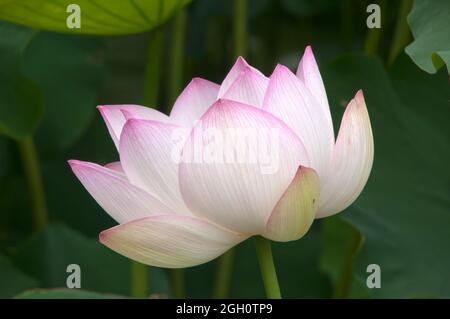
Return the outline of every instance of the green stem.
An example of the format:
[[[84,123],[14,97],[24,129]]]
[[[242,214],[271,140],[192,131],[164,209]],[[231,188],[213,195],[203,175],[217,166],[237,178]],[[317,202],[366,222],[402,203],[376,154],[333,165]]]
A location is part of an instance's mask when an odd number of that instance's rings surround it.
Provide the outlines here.
[[[367,34],[364,46],[364,51],[366,54],[373,55],[377,52],[381,36],[381,29],[379,29],[373,28],[375,29],[370,29]]]
[[[153,108],[157,106],[159,89],[160,87],[160,75],[161,59],[163,40],[163,31],[160,27],[151,32],[150,39],[148,50],[148,54],[147,63],[145,67],[144,86],[143,100],[143,104]]]
[[[234,17],[233,21],[234,35],[234,44],[235,56],[246,56],[247,46],[247,0],[234,0]]]
[[[234,53],[235,57],[240,56],[246,56],[247,46],[247,0],[234,0],[233,7],[234,12],[233,21]],[[218,259],[218,262],[215,279],[213,294],[215,298],[226,298],[229,293],[234,257],[234,249],[232,248]]]
[[[234,249],[230,249],[230,250],[221,256],[217,268],[214,290],[213,294],[214,298],[222,299],[227,297],[230,289],[231,278],[234,256]]]
[[[381,31],[383,27],[384,16],[385,8],[386,4],[384,0],[383,1],[379,1],[379,3],[381,10],[381,28],[375,28],[369,29],[369,30],[366,37],[364,45],[364,52],[367,54],[373,55],[377,53],[380,41],[381,35]]]
[[[342,271],[339,275],[333,293],[333,298],[338,299],[345,299],[349,297],[351,291],[353,279],[353,259],[357,252],[360,246],[362,238],[360,233],[356,229],[352,228],[350,243],[348,249],[345,253],[346,258],[343,267]]]
[[[33,217],[34,230],[37,232],[42,230],[48,224],[48,215],[43,183],[40,170],[37,152],[32,138],[28,137],[23,140],[18,142],[18,146],[22,162],[23,168],[31,198],[32,213]]]
[[[173,104],[180,93],[182,87],[184,63],[184,54],[186,21],[187,17],[186,13],[184,9],[180,9],[178,13],[174,18],[173,24],[171,44],[170,60],[169,67],[170,67],[169,88],[168,92],[169,94],[169,105]]]
[[[171,269],[170,272],[171,285],[171,289],[173,297],[178,299],[185,298],[184,271],[183,269]]]
[[[258,236],[255,239],[256,250],[258,257],[260,269],[263,281],[265,287],[266,293],[267,298],[272,299],[281,299],[281,294],[279,286],[275,267],[272,254],[271,245],[270,241],[262,237]]]
[[[408,43],[410,39],[410,33],[409,28],[407,22],[407,16],[410,11],[412,7],[412,0],[402,0],[400,5],[399,12],[392,42],[388,58],[388,65],[391,65],[395,60],[398,55],[404,48]]]
[[[149,294],[148,287],[148,271],[147,266],[135,261],[131,261],[131,271],[132,275],[131,278],[132,282],[131,289],[131,293],[132,297],[137,298],[147,298]]]

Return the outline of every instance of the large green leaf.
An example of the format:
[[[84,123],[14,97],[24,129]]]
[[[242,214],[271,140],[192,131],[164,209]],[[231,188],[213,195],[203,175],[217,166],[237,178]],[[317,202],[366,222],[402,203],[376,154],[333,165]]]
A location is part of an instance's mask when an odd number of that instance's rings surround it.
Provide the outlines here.
[[[102,294],[94,292],[84,290],[80,289],[35,289],[31,290],[28,290],[14,297],[17,299],[116,299],[123,298],[125,297],[109,294]]]
[[[45,141],[38,140],[41,151],[41,169],[43,177],[49,214],[50,219],[65,223],[75,230],[89,237],[96,237],[101,230],[114,226],[115,222],[97,203],[86,191],[74,175],[67,163],[67,159],[83,159],[102,164],[118,160],[117,152],[108,134],[106,127],[99,114],[95,114],[83,137],[67,150],[50,153]],[[21,172],[21,167],[15,155],[16,149],[15,144],[5,138],[0,143],[0,151],[4,152],[0,157],[0,163],[4,165],[0,167],[0,209],[0,223],[5,227],[0,227],[0,245],[1,247],[5,242],[1,240],[6,237],[10,244],[15,244],[28,235],[32,229],[30,205],[26,182]]]
[[[66,280],[69,275],[66,271],[69,264],[79,264],[81,271],[81,288],[99,292],[126,295],[130,295],[131,261],[119,255],[97,242],[89,239],[74,231],[62,225],[51,225],[46,230],[19,249],[17,254],[13,258],[14,264],[24,272],[40,280],[42,288],[61,288],[66,287]],[[149,278],[152,292],[168,294],[168,282],[165,274],[161,269],[150,268]]]
[[[395,64],[389,77],[379,59],[356,55],[341,58],[322,70],[336,120],[340,118],[346,103],[359,88],[363,88],[371,118],[375,142],[375,157],[373,170],[368,183],[361,196],[351,208],[341,215],[361,232],[364,237],[364,242],[353,263],[353,272],[360,282],[365,283],[368,275],[365,270],[369,264],[380,264],[382,285],[380,289],[372,289],[368,292],[375,297],[450,297],[450,289],[447,284],[450,280],[450,252],[448,245],[450,222],[450,171],[447,166],[450,161],[450,127],[447,122],[450,115],[448,77],[445,72],[434,76],[422,72],[403,57]]]
[[[42,107],[40,91],[35,83],[23,74],[22,69],[22,56],[24,51],[34,35],[34,31],[27,28],[20,27],[7,23],[0,23],[0,125],[0,133],[16,139],[21,139],[31,134],[36,127],[41,116],[42,111]]]
[[[8,298],[13,296],[26,289],[29,289],[37,286],[38,282],[33,278],[23,273],[19,270],[4,256],[0,254],[0,298]]]
[[[23,68],[27,75],[38,83],[42,90],[44,102],[44,116],[38,130],[38,141],[54,148],[64,148],[71,145],[83,132],[87,127],[95,111],[97,94],[103,81],[105,73],[105,68],[102,43],[102,39],[77,36],[71,36],[44,32],[40,32],[33,39],[25,51]]]
[[[10,137],[20,139],[32,133],[37,126],[43,113],[43,121],[39,127],[39,140],[52,148],[62,148],[68,146],[77,139],[90,122],[95,109],[95,99],[105,74],[105,70],[101,39],[70,36],[39,32],[28,28],[17,26],[4,22],[0,22],[0,79],[2,83],[0,90],[0,131]]]
[[[330,282],[323,273],[319,270],[320,253],[322,245],[318,227],[312,227],[309,231],[307,235],[296,241],[285,243],[273,243],[274,256],[280,284],[284,297],[289,298],[326,298],[330,297]],[[257,272],[260,277],[260,271]]]
[[[179,8],[189,2],[189,0],[96,0],[79,0],[75,1],[69,0],[7,0],[5,1],[0,1],[0,18],[12,22],[32,27],[51,31],[88,34],[101,35],[115,35],[136,33],[152,29],[162,23]],[[71,29],[67,27],[66,21],[71,13],[66,12],[69,4],[75,4],[79,5],[81,14],[81,27]]]
[[[363,285],[353,274],[353,258],[357,253],[364,240],[358,230],[354,226],[343,220],[338,214],[323,220],[321,225],[322,237],[323,242],[322,247],[320,261],[320,268],[324,273],[328,275],[334,287],[332,297],[337,298],[364,298],[368,296]]]
[[[420,68],[430,73],[434,73],[438,70],[446,63],[448,71],[450,73],[450,25],[449,21],[450,13],[450,1],[446,0],[415,0],[413,6],[412,10],[407,19],[414,37],[414,41],[406,49],[406,51]]]

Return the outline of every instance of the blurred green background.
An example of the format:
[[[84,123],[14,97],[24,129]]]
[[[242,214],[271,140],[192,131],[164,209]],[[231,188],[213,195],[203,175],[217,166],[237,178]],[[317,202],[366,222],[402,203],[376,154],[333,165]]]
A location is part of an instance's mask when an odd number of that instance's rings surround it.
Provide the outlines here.
[[[367,186],[358,200],[341,214],[315,222],[310,232],[298,242],[272,244],[283,296],[291,298],[383,298],[450,297],[450,107],[449,103],[450,25],[450,0],[389,1],[327,0],[77,0],[0,0],[0,88],[0,298],[101,298],[115,296],[174,296],[168,270],[148,267],[148,291],[132,279],[133,263],[98,243],[97,233],[115,224],[78,182],[65,161],[73,158],[105,164],[119,158],[95,106],[101,104],[144,104],[168,113],[176,97],[193,76],[199,76],[220,83],[238,54],[269,76],[277,62],[295,68],[306,45],[312,45],[322,73],[334,119],[334,127],[338,128],[344,108],[359,88],[364,90],[373,128],[375,143],[374,167]],[[227,297],[265,297],[251,238],[236,248]],[[185,297],[213,297],[217,261],[185,270]],[[82,290],[65,290],[68,264],[80,264]],[[66,29],[66,6],[75,2],[81,6],[81,29]],[[368,289],[365,285],[369,263],[381,266],[381,289]],[[381,6],[381,29],[367,29],[367,8],[371,2]]]

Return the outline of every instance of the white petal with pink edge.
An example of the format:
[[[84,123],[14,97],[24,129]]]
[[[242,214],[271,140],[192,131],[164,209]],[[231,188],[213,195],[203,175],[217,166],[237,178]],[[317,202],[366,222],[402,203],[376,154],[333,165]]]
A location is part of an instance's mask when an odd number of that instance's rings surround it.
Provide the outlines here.
[[[297,69],[297,75],[303,82],[318,102],[320,107],[325,115],[328,123],[331,128],[331,131],[333,131],[333,125],[329,105],[327,96],[323,81],[316,61],[312,49],[309,45],[305,50],[305,51]]]
[[[332,159],[329,179],[322,189],[321,194],[317,217],[326,217],[337,213],[343,210],[356,200],[364,187],[370,174],[372,166],[374,154],[374,144],[370,120],[363,94],[360,89],[348,105],[343,116]]]
[[[308,153],[311,163],[311,167],[317,172],[322,183],[326,182],[328,168],[334,141],[334,137],[332,129],[323,110],[302,81],[293,74],[289,69],[282,65],[278,65],[271,76],[269,84],[264,101],[263,109],[274,115],[286,123],[299,137],[303,143]]]
[[[101,105],[97,107],[101,114],[107,126],[108,130],[115,145],[118,150],[119,146],[119,142],[122,129],[126,121],[125,113],[129,118],[146,119],[169,123],[171,122],[170,118],[166,115],[154,109],[143,106],[135,105]]]
[[[309,165],[309,160],[301,142],[292,130],[281,121],[261,109],[233,101],[218,100],[205,114],[194,128],[183,149],[183,156],[180,165],[180,187],[184,200],[193,213],[238,232],[250,234],[257,234],[263,232],[268,218],[274,206],[293,178],[299,165]],[[197,151],[200,144],[203,148],[200,158]],[[211,149],[214,155],[209,157]]]
[[[189,129],[175,125],[153,121],[131,119],[126,122],[122,132],[119,149],[121,163],[124,171],[131,182],[152,194],[178,213],[183,214],[189,214],[189,211],[184,203],[180,193],[178,179],[178,168],[181,150],[186,138],[189,133]]]
[[[260,80],[266,78],[261,72],[247,63],[243,57],[238,57],[235,63],[223,81],[219,89],[218,98],[224,97],[225,95],[236,81],[241,77],[246,74],[252,76],[247,78],[251,80],[256,80],[256,79]],[[262,84],[258,84],[259,87]]]
[[[269,81],[270,80],[257,70],[249,66],[245,66],[236,78],[234,82],[230,85],[226,91],[222,96],[222,98],[236,101],[254,106],[261,107],[263,102],[264,97]]]
[[[199,78],[194,78],[190,82],[179,96],[173,106],[170,116],[173,121],[182,126],[188,127],[192,127],[195,123],[217,99],[219,88],[218,84]]]
[[[149,217],[137,220],[105,230],[100,235],[100,240],[103,244],[122,255],[142,263],[158,267],[171,268],[183,268],[193,266],[207,262],[221,255],[233,246],[246,238],[242,236],[196,217],[173,215],[162,215]]]
[[[86,189],[102,208],[114,219],[119,223],[124,223],[139,218],[150,216],[153,214],[171,214],[175,212],[169,208],[160,201],[143,190],[131,184],[125,178],[122,173],[109,169],[93,163],[71,160],[69,163],[74,173]]]
[[[112,162],[105,165],[104,166],[104,167],[112,170],[118,173],[120,173],[126,178],[122,167],[120,161],[115,161],[117,162]]]

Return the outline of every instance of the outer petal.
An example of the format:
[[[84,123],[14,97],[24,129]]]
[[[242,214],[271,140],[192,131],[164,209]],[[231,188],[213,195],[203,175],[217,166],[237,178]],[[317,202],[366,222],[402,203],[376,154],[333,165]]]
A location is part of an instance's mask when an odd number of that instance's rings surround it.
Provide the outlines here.
[[[244,66],[235,80],[229,87],[222,97],[223,98],[240,102],[245,104],[254,105],[252,106],[262,107],[264,97],[269,81],[269,79],[262,74],[262,73],[248,65]]]
[[[154,121],[130,119],[125,125],[122,132],[120,144],[120,158],[122,166],[129,180],[134,184],[148,191],[168,206],[179,213],[185,214],[189,214],[189,211],[185,205],[180,193],[178,179],[178,167],[181,150],[186,138],[189,133],[188,129],[173,125]]]
[[[112,162],[105,165],[104,167],[112,170],[119,173],[124,174],[122,175],[126,178],[122,167],[120,161],[115,161],[117,162]]]
[[[219,85],[215,83],[199,78],[193,78],[177,99],[171,111],[170,116],[174,121],[180,125],[187,127],[192,127],[195,123],[216,100],[218,95]]]
[[[359,196],[367,181],[372,167],[374,152],[374,147],[372,131],[369,116],[361,89],[352,101],[348,105],[343,117],[332,159],[330,177],[321,191],[320,202],[317,217],[323,217],[338,213],[347,207]]]
[[[334,140],[332,128],[329,124],[326,116],[316,100],[305,86],[289,69],[279,64],[271,76],[269,86],[265,96],[263,108],[281,119],[295,131],[302,141],[308,153],[311,163],[311,167],[316,170],[322,182],[325,182]]]
[[[329,106],[327,96],[320,72],[312,50],[310,45],[305,50],[304,54],[298,66],[297,75],[303,82],[318,102],[324,113],[332,132],[333,132],[333,125]]]
[[[117,149],[119,148],[119,141],[122,129],[126,121],[124,113],[128,115],[128,117],[142,119],[149,119],[162,122],[171,122],[168,116],[154,109],[143,106],[135,105],[102,105],[97,107],[99,110],[107,126],[109,132],[115,144]]]
[[[243,57],[238,57],[235,63],[225,78],[222,83],[218,94],[218,98],[226,97],[225,95],[235,82],[237,80],[244,74],[246,73],[251,75],[251,77],[247,77],[247,81],[250,80],[254,81],[258,79],[259,83],[262,79],[266,78],[260,71],[253,67],[248,64]],[[247,84],[247,87],[251,85],[257,87],[263,85],[260,83],[254,84]]]
[[[267,229],[264,236],[275,241],[287,241],[296,240],[302,237],[309,229],[314,219],[319,200],[320,189],[318,176],[312,168],[300,167],[295,177],[276,205],[267,223]]]
[[[122,174],[112,170],[93,163],[71,160],[69,163],[73,171],[85,188],[104,210],[114,219],[121,224],[135,219],[149,216],[153,214],[170,214],[174,212],[157,199],[141,189],[129,183]]]
[[[180,164],[180,188],[186,203],[192,212],[235,231],[250,234],[256,234],[264,232],[267,220],[275,204],[291,181],[299,165],[309,163],[306,152],[300,140],[284,123],[260,109],[233,101],[219,100],[205,114],[194,128],[183,150],[183,158]],[[207,156],[211,148],[215,154],[211,157]],[[195,151],[200,148],[204,149],[200,155]],[[239,151],[243,144],[244,152]]]
[[[122,255],[145,264],[159,267],[174,268],[181,268],[193,266],[207,262],[217,257],[245,238],[242,236],[195,217],[172,215],[162,215],[149,217],[137,220],[105,230],[100,235],[100,241],[107,246]]]

